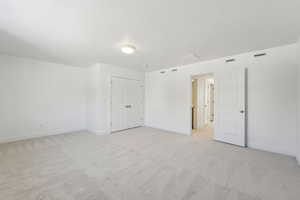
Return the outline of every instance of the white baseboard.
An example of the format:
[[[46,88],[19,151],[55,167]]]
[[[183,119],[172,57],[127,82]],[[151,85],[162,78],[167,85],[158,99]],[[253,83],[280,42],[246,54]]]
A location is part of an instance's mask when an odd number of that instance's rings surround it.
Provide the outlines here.
[[[86,131],[87,130],[79,129],[75,129],[71,128],[73,129],[57,129],[45,132],[33,133],[25,135],[20,136],[16,136],[3,137],[2,139],[0,135],[0,144],[2,143],[6,143],[19,141],[29,139],[44,137],[48,136],[64,134],[74,132]]]
[[[189,135],[191,134],[176,131],[162,128],[154,126],[148,125],[144,125],[144,127],[146,127],[160,130],[167,131],[167,132],[179,134],[184,135]]]
[[[102,130],[93,130],[89,129],[88,131],[97,135],[106,135],[110,134],[110,131]]]

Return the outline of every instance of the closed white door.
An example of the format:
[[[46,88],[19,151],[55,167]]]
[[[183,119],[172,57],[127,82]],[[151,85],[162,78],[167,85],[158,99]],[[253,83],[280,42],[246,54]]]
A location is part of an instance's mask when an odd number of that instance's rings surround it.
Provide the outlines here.
[[[112,123],[112,131],[117,131],[126,129],[136,127],[141,125],[142,95],[141,85],[139,81],[113,77],[112,80],[112,93],[111,91],[112,97],[112,119],[111,117]]]
[[[246,85],[245,72],[245,68],[235,67],[228,68],[226,70],[215,73],[215,127],[214,136],[216,140],[245,147],[246,145],[245,122],[245,97]]]
[[[141,125],[141,118],[140,114],[141,108],[141,87],[139,81],[133,80],[126,80],[126,83],[124,83],[124,97],[125,107],[124,105],[125,110],[125,114],[126,128],[131,128],[136,127]]]
[[[124,109],[124,79],[116,78],[112,78],[111,87],[111,121],[111,131],[118,131],[126,128],[125,114]]]

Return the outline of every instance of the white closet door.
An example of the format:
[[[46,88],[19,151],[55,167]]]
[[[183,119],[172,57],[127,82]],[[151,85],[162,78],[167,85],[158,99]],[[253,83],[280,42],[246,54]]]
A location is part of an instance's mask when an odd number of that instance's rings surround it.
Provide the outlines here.
[[[126,128],[125,122],[124,103],[124,79],[116,78],[112,78],[111,87],[111,102],[112,100],[111,107],[111,116],[111,131],[118,131]]]
[[[241,146],[246,146],[245,123],[245,84],[245,69],[238,67],[232,67],[222,71],[215,73],[215,91],[216,97],[215,108],[215,132],[214,136],[216,140]]]
[[[111,118],[112,122],[112,126],[111,131],[117,131],[126,129],[136,127],[141,125],[142,99],[142,92],[141,87],[139,81],[120,78],[113,77],[112,80],[112,88],[111,94],[112,102],[111,107],[112,105],[112,116]]]
[[[133,80],[127,80],[125,85],[126,85],[125,91],[124,95],[125,95],[125,109],[126,126],[127,128],[131,128],[135,127],[140,126],[140,117],[141,103],[140,86],[141,88],[139,81]]]

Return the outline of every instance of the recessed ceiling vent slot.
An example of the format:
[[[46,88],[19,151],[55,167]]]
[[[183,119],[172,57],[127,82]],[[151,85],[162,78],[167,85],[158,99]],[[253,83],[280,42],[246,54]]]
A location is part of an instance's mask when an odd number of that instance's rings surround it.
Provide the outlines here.
[[[233,62],[235,62],[235,60],[236,59],[233,58],[225,60],[226,63]]]
[[[166,71],[160,71],[161,75],[162,74],[166,73]]]
[[[254,57],[258,57],[265,56],[267,54],[265,53],[260,53],[258,54],[254,54]]]
[[[173,69],[170,71],[174,72],[178,71],[178,69]]]

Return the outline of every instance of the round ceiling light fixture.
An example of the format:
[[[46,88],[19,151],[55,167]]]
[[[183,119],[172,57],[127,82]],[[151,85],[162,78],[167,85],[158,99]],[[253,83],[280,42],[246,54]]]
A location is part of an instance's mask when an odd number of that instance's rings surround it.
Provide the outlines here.
[[[126,54],[131,54],[135,52],[136,51],[136,47],[132,45],[125,45],[121,47],[121,51]]]

